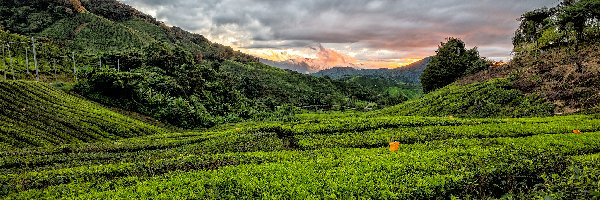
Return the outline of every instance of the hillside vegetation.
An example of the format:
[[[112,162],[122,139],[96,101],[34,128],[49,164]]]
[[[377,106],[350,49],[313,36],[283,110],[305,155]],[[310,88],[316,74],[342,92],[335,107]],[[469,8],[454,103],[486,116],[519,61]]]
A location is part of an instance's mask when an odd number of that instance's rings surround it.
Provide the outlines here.
[[[600,199],[600,114],[550,116],[559,105],[551,99],[554,84],[561,83],[570,106],[591,107],[595,105],[597,49],[591,35],[577,38],[577,48],[567,40],[555,47],[527,49],[519,52],[509,65],[484,69],[476,65],[467,73],[484,70],[469,76],[462,71],[451,76],[465,76],[423,96],[379,111],[310,113],[300,110],[339,110],[370,107],[380,92],[399,93],[388,89],[397,83],[356,76],[340,80],[324,77],[313,77],[256,63],[251,59],[202,40],[201,36],[166,28],[149,17],[113,0],[64,0],[0,1],[1,23],[5,29],[19,34],[0,32],[2,37],[24,39],[23,35],[47,34],[51,37],[64,37],[58,32],[73,28],[69,16],[88,24],[80,30],[94,31],[94,24],[122,30],[100,30],[108,38],[80,32],[77,36],[39,42],[48,47],[82,48],[91,55],[78,57],[83,66],[78,74],[80,78],[71,91],[102,103],[139,112],[182,127],[212,127],[201,131],[178,132],[160,129],[111,111],[97,104],[56,89],[47,83],[26,81],[0,81],[0,199],[298,199]],[[126,46],[127,41],[113,38],[122,33],[145,46],[129,51],[112,52],[110,44]],[[388,86],[376,92],[360,84]],[[564,3],[584,2],[589,7],[599,0],[564,1]],[[578,55],[574,61],[567,56],[571,49]],[[264,119],[223,125],[219,123],[238,122],[244,119]],[[390,142],[400,142],[397,150],[391,151]],[[114,68],[115,61],[121,61],[122,68]],[[567,11],[574,4],[561,4]],[[101,57],[105,67],[96,67]],[[78,5],[69,11],[71,3]],[[85,43],[93,40],[100,44]]]
[[[432,85],[443,86],[452,82],[453,84],[434,91],[420,99],[413,100],[384,110],[383,112],[404,115],[439,116],[486,117],[508,116],[513,117],[536,116],[582,112],[596,112],[600,106],[600,65],[598,61],[600,54],[600,28],[598,11],[593,9],[600,5],[599,1],[591,0],[565,1],[552,8],[542,8],[522,14],[520,26],[513,39],[515,55],[512,61],[507,64],[488,67],[475,67],[476,70],[468,70],[469,66],[465,62],[464,56],[452,55],[458,45],[464,51],[464,44],[450,45],[450,41],[442,44],[421,79],[429,79],[423,86]],[[444,57],[444,62],[440,62],[439,56]],[[434,70],[436,77],[430,77]]]
[[[1,26],[12,33],[3,32],[10,40],[27,42],[29,37],[23,35],[33,36],[46,43],[39,45],[38,52],[43,81],[72,81],[77,74],[78,80],[72,92],[107,105],[140,113],[182,128],[198,128],[209,127],[224,123],[289,117],[298,112],[313,111],[366,110],[371,108],[393,105],[405,99],[390,94],[386,91],[372,91],[362,85],[324,78],[318,78],[272,67],[259,63],[257,59],[222,45],[210,42],[201,35],[190,33],[176,27],[169,27],[153,18],[115,0],[109,0],[67,1],[40,0],[23,2],[0,2],[0,10],[6,18],[0,19]],[[24,66],[25,60],[24,51],[26,43],[13,50],[19,66]],[[24,10],[46,16],[44,23],[32,22],[32,16],[23,14]],[[34,79],[20,68],[16,72],[16,79]],[[77,69],[75,74],[73,68],[73,60]],[[31,27],[31,23],[38,23],[36,27]]]
[[[0,123],[0,144],[7,149],[28,147],[51,146],[55,145],[113,140],[164,132],[160,129],[111,111],[96,104],[74,96],[67,94],[44,83],[20,81],[0,81]]]
[[[516,88],[513,88],[511,81],[507,79],[493,79],[487,81],[465,85],[453,84],[427,94],[420,98],[408,101],[404,103],[384,109],[380,112],[388,114],[416,116],[446,116],[469,117],[515,117],[538,116],[548,116],[553,114],[554,106],[543,99],[532,95],[526,95]]]
[[[555,113],[572,113],[597,108],[600,104],[600,66],[599,62],[600,50],[600,42],[590,42],[586,45],[581,47],[576,51],[569,46],[559,47],[554,47],[543,51],[525,52],[519,54],[507,65],[483,71],[466,77],[459,81],[460,84],[468,84],[478,82],[485,81],[491,78],[506,77],[510,77],[513,81],[511,87],[519,90],[526,94],[536,95],[541,97],[555,106]],[[575,60],[579,60],[579,64],[582,68],[582,72],[577,72],[577,68]]]
[[[3,48],[4,52],[0,61],[2,65],[2,76],[6,73],[6,79],[31,80],[35,80],[36,76],[35,66],[32,47],[32,43],[29,37],[18,34],[10,33],[0,29],[0,41],[4,41],[9,42],[7,47]],[[65,49],[48,40],[43,39],[35,41],[36,47],[36,56],[38,63],[38,74],[40,80],[49,82],[57,79],[64,80],[73,80],[75,75],[73,71],[72,54],[68,53]],[[76,59],[81,59],[80,55],[76,55]],[[4,77],[0,77],[0,80],[4,80]]]
[[[599,60],[600,52],[600,16],[598,12],[600,5],[600,1],[594,0],[582,0],[578,1],[564,1],[554,8],[542,8],[522,14],[520,27],[516,32],[513,40],[515,55],[512,61],[507,65],[486,70],[464,78],[458,82],[465,84],[486,81],[492,78],[504,77],[513,80],[511,86],[527,95],[532,95],[541,97],[555,106],[554,113],[569,113],[584,112],[600,108],[600,64]]]
[[[0,182],[3,186],[0,196],[23,199],[56,198],[155,198],[159,197],[230,198],[281,198],[294,199],[351,197],[427,199],[450,196],[465,198],[498,198],[502,196],[517,198],[537,198],[551,195],[564,198],[591,198],[597,190],[600,144],[600,122],[598,116],[569,116],[546,118],[504,119],[473,119],[382,116],[378,117],[316,115],[298,115],[298,122],[279,123],[241,124],[201,133],[168,133],[101,143],[0,151]],[[391,137],[403,143],[396,154],[386,148]],[[572,129],[580,129],[584,134],[572,134]]]

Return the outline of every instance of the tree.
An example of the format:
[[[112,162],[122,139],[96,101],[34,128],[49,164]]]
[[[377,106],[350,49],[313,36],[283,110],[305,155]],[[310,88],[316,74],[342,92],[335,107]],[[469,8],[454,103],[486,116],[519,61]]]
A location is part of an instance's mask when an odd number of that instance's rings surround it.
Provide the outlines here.
[[[542,8],[538,9],[524,13],[519,19],[521,23],[519,27],[516,31],[513,40],[513,45],[518,46],[525,43],[531,43],[536,41],[543,33],[550,23],[547,19],[552,16],[556,13],[555,9]]]
[[[432,57],[431,61],[425,69],[421,77],[421,82],[425,93],[441,88],[449,84],[466,75],[475,73],[485,69],[489,66],[489,62],[480,57],[476,47],[468,50],[465,47],[465,43],[459,39],[455,38],[448,38],[446,43],[442,42],[437,51],[435,56]]]

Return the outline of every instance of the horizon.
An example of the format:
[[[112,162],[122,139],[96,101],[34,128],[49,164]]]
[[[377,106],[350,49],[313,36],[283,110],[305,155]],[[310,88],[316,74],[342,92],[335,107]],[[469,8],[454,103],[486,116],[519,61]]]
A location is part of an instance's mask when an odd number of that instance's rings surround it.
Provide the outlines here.
[[[469,48],[477,47],[481,56],[498,61],[507,61],[511,58],[512,48],[512,38],[519,23],[517,19],[526,11],[558,4],[558,0],[535,0],[529,1],[511,0],[511,2],[479,1],[438,0],[425,4],[406,0],[400,1],[382,0],[360,1],[321,1],[307,0],[287,2],[255,0],[237,1],[232,0],[199,2],[188,0],[160,1],[151,0],[119,0],[171,26],[177,26],[189,31],[200,34],[213,42],[223,44],[245,53],[261,58],[274,61],[285,61],[304,62],[316,71],[339,66],[376,69],[402,67],[433,55],[439,44],[449,37],[461,38]]]

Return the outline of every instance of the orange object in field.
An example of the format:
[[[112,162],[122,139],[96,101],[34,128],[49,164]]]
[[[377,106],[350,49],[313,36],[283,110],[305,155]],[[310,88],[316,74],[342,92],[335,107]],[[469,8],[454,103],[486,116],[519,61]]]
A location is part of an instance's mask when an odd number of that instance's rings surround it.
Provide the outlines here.
[[[389,143],[390,147],[390,151],[394,152],[398,151],[400,143],[398,142],[391,142]]]
[[[573,133],[576,134],[581,134],[581,131],[576,129],[577,130],[573,130]]]

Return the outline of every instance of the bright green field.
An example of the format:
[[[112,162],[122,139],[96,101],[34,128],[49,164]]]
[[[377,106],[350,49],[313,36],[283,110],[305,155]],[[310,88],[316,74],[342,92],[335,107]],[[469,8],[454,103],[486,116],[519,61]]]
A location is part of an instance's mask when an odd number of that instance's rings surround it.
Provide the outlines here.
[[[226,125],[202,132],[179,133],[162,131],[130,119],[74,96],[63,93],[43,84],[23,82],[2,83],[4,116],[0,130],[14,127],[16,134],[23,134],[17,123],[8,123],[10,117],[18,116],[8,98],[17,99],[24,105],[45,103],[54,109],[53,114],[65,121],[55,125],[57,130],[89,122],[76,134],[71,134],[75,139],[40,145],[17,145],[19,140],[30,141],[14,136],[15,142],[3,141],[0,150],[0,197],[10,199],[43,199],[66,198],[91,199],[172,199],[346,199],[351,198],[384,199],[507,198],[589,199],[600,194],[600,115],[581,115],[540,118],[509,118],[467,119],[446,117],[390,116],[379,114],[301,114],[292,122],[257,122]],[[25,133],[31,137],[49,138],[62,132],[32,131]],[[43,125],[52,115],[34,112],[29,118]],[[402,143],[399,152],[390,152],[386,146],[392,138]],[[106,129],[104,123],[115,127],[94,135],[85,128],[95,124],[102,130]],[[17,93],[10,97],[10,91],[36,87],[40,94]],[[94,140],[77,140],[78,136],[103,136]],[[134,131],[144,127],[149,131],[140,133]],[[573,129],[581,130],[583,134],[572,134]],[[79,117],[61,116],[71,112]],[[34,118],[35,113],[45,118]],[[9,134],[3,133],[5,138],[11,138]]]

